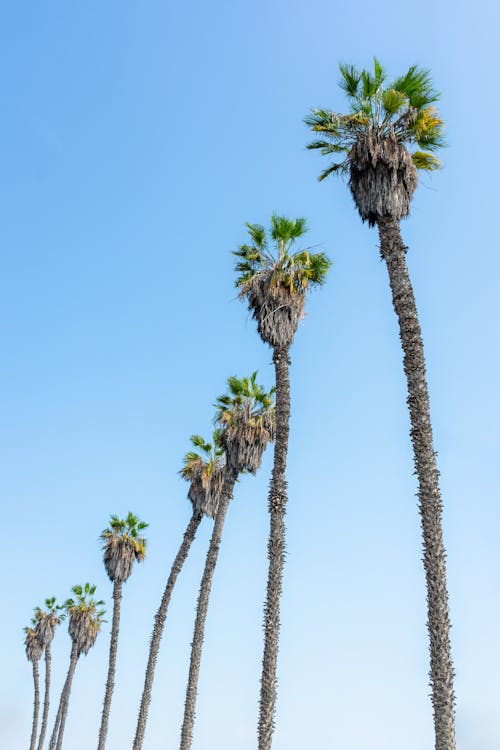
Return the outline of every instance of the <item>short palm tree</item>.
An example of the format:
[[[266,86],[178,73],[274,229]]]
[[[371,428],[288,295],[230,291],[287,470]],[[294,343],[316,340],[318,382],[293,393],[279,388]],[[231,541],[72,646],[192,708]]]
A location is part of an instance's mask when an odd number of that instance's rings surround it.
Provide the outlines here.
[[[39,663],[43,650],[40,644],[36,630],[36,621],[32,620],[31,626],[24,628],[25,636],[25,648],[27,659],[32,663],[34,691],[33,717],[32,724],[32,729],[30,743],[30,750],[34,750],[37,736],[40,700],[39,681]]]
[[[58,710],[48,750],[61,750],[73,678],[76,666],[81,654],[86,654],[94,644],[103,621],[104,610],[102,609],[103,601],[96,601],[93,597],[96,587],[86,582],[84,586],[76,585],[71,590],[77,599],[69,598],[63,605],[69,617],[69,624],[68,629],[72,643],[68,673],[62,691]]]
[[[170,572],[159,608],[156,614],[150,645],[149,655],[134,742],[132,750],[141,750],[143,745],[155,671],[161,640],[166,620],[168,609],[175,583],[185,561],[199,525],[204,515],[213,518],[217,509],[224,476],[224,452],[220,442],[220,430],[214,430],[212,443],[207,442],[199,435],[193,435],[190,440],[195,449],[186,453],[180,474],[189,484],[188,497],[192,506],[192,514]]]
[[[373,72],[359,71],[352,65],[340,65],[341,86],[347,95],[350,111],[342,114],[322,109],[314,110],[305,121],[319,137],[308,147],[339,158],[324,170],[319,179],[338,173],[348,175],[352,195],[362,220],[378,227],[381,254],[387,266],[393,304],[398,320],[404,359],[415,466],[419,485],[419,508],[422,525],[425,575],[427,584],[428,630],[430,641],[430,678],[434,719],[436,750],[451,750],[455,749],[453,669],[449,635],[450,627],[445,558],[442,529],[442,505],[432,432],[422,336],[412,287],[406,262],[406,248],[401,237],[400,220],[409,214],[410,202],[418,182],[418,170],[437,170],[441,164],[433,152],[443,145],[443,122],[434,107],[439,95],[433,87],[429,71],[413,66],[401,77],[388,84],[385,70],[375,58]]]
[[[40,733],[37,746],[37,750],[42,750],[46,733],[50,703],[51,663],[51,646],[57,626],[65,619],[65,613],[63,607],[56,604],[55,597],[45,599],[45,609],[38,607],[35,610],[34,620],[36,623],[36,631],[39,643],[44,653],[45,667],[45,686],[44,703]]]
[[[302,218],[292,220],[274,214],[271,219],[270,243],[265,229],[261,225],[247,224],[251,244],[244,244],[234,253],[238,259],[235,269],[238,274],[236,285],[240,291],[240,298],[245,299],[256,321],[261,338],[272,347],[276,379],[276,438],[273,469],[269,492],[270,531],[268,547],[269,571],[264,616],[265,639],[261,683],[260,708],[258,731],[259,750],[267,750],[271,748],[276,700],[276,675],[280,625],[280,603],[285,552],[285,525],[284,520],[287,498],[286,467],[290,418],[289,351],[300,320],[304,315],[304,308],[307,291],[312,287],[322,285],[331,264],[324,252],[311,252],[308,248],[293,252],[294,243],[306,233],[306,221]]]
[[[149,525],[141,520],[130,511],[124,520],[112,514],[109,526],[101,534],[99,539],[103,542],[104,558],[104,564],[109,577],[113,584],[113,612],[108,671],[98,744],[98,750],[104,750],[106,742],[114,683],[119,632],[122,592],[123,584],[127,581],[131,574],[134,561],[143,562],[146,552],[146,539],[140,534]]]
[[[229,377],[228,382],[228,392],[218,398],[216,404],[216,421],[221,430],[220,435],[220,443],[225,450],[226,468],[212,535],[207,556],[198,599],[182,728],[180,746],[181,750],[190,750],[192,743],[199,676],[206,618],[213,575],[217,561],[226,513],[239,475],[244,472],[255,474],[261,464],[263,453],[268,443],[274,440],[275,428],[274,387],[269,393],[256,383],[257,372],[248,378]]]

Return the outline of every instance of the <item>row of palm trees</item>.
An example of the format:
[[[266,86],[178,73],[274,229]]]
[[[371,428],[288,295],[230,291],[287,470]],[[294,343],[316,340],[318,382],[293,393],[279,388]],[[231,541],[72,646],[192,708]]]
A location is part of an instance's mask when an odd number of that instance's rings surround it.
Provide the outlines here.
[[[76,585],[71,589],[75,597],[68,599],[61,605],[57,605],[54,597],[45,600],[45,609],[37,607],[30,626],[25,629],[25,642],[26,656],[33,666],[34,696],[33,719],[29,750],[42,750],[46,735],[50,704],[51,674],[51,646],[57,626],[67,617],[69,622],[68,630],[71,640],[70,662],[66,679],[61,693],[57,712],[49,742],[49,750],[61,750],[73,679],[78,660],[82,654],[87,654],[94,644],[102,623],[105,612],[102,608],[104,601],[96,601],[93,597],[96,587],[85,582],[84,586]],[[41,726],[38,734],[38,726],[40,699],[38,662],[45,653],[45,694]]]
[[[256,372],[247,378],[228,378],[228,391],[216,400],[215,429],[210,443],[197,434],[192,437],[193,450],[186,454],[181,474],[189,483],[188,497],[193,511],[168,577],[155,619],[134,741],[133,750],[143,747],[158,654],[174,587],[203,516],[208,516],[214,523],[198,598],[179,750],[190,750],[192,745],[200,667],[211,586],[219,553],[225,518],[239,477],[245,473],[256,474],[267,444],[274,441],[274,459],[268,498],[270,526],[268,546],[268,575],[264,614],[264,636],[258,726],[258,750],[271,749],[275,723],[281,597],[285,552],[286,474],[290,413],[290,349],[303,313],[308,290],[324,283],[331,264],[325,253],[295,247],[307,231],[306,220],[272,215],[269,230],[258,224],[247,223],[248,240],[235,251],[236,287],[254,317],[261,340],[272,348],[276,385],[268,391],[258,384]],[[420,170],[434,171],[441,165],[433,152],[443,145],[443,123],[433,106],[439,96],[432,85],[429,71],[413,66],[404,75],[390,82],[376,58],[372,70],[358,70],[352,65],[340,65],[341,85],[350,103],[347,115],[326,109],[314,109],[305,121],[317,138],[308,146],[335,160],[320,174],[320,181],[332,174],[345,175],[361,219],[378,228],[381,255],[386,264],[403,351],[422,529],[427,596],[431,667],[430,672],[436,750],[455,750],[453,670],[449,636],[450,625],[441,517],[442,507],[433,441],[422,338],[399,221],[408,215]],[[131,513],[124,521],[113,516],[108,530],[102,533],[106,569],[113,584],[114,607],[109,663],[98,748],[104,750],[114,683],[122,589],[135,561],[145,558],[144,525]],[[97,602],[88,623],[81,612],[87,612],[94,587],[75,590],[76,600],[64,604],[73,643],[70,668],[61,699],[49,750],[61,748],[72,677],[78,656],[91,646],[86,625],[100,623]],[[27,656],[33,662],[35,705],[31,750],[35,748],[39,696],[37,663],[43,650],[50,655],[39,628],[42,616],[35,614],[35,624],[26,635]],[[42,748],[46,722],[46,698],[38,748]],[[51,599],[55,620],[63,617]]]
[[[34,706],[30,750],[42,750],[46,734],[50,703],[51,671],[51,645],[58,625],[68,618],[68,630],[71,640],[70,662],[49,743],[49,750],[61,750],[73,679],[78,660],[82,654],[87,654],[94,644],[104,620],[104,601],[93,599],[96,587],[88,583],[73,586],[72,591],[75,598],[69,598],[61,605],[57,605],[55,597],[45,599],[45,608],[37,607],[29,627],[25,628],[25,643],[26,655],[33,668],[34,692]],[[113,616],[108,673],[99,737],[98,748],[104,748],[107,731],[114,681],[121,606],[122,587],[131,574],[133,561],[143,561],[146,551],[146,540],[141,534],[147,525],[130,512],[124,520],[111,515],[110,525],[99,535],[103,545],[105,567],[113,586]],[[45,653],[45,690],[43,714],[39,735],[38,726],[40,698],[38,662]]]

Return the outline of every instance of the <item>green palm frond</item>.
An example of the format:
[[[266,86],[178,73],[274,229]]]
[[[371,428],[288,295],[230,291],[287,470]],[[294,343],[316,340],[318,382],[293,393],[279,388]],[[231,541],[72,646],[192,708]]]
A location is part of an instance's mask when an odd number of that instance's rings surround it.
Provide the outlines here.
[[[260,225],[247,223],[247,227],[250,235],[256,247],[263,249],[266,245],[266,241],[265,232],[264,228]]]
[[[414,164],[417,169],[428,171],[435,171],[441,169],[441,164],[440,160],[431,153],[428,153],[420,151],[416,151],[411,155]]]
[[[409,102],[410,106],[418,111],[436,101],[440,98],[440,94],[433,88],[431,78],[430,70],[413,65],[409,69],[405,75],[397,79],[392,83],[391,88],[405,95]]]
[[[392,88],[387,88],[382,95],[382,103],[386,116],[390,117],[398,112],[407,104],[408,100],[405,94]]]
[[[361,78],[361,75],[354,65],[341,64],[339,67],[341,75],[341,78],[338,85],[344,90],[349,97],[355,98],[358,93],[358,89]]]
[[[387,75],[385,70],[378,59],[374,56],[373,60],[374,70],[374,78],[377,83],[379,88],[383,84],[386,79]]]
[[[341,163],[335,163],[331,165],[321,172],[318,178],[320,182],[329,176],[333,174],[344,172],[347,167],[346,161]]]
[[[289,245],[295,240],[302,236],[307,230],[306,218],[301,217],[294,220],[286,217],[273,214],[271,218],[271,238],[277,243],[284,243],[285,245]]]

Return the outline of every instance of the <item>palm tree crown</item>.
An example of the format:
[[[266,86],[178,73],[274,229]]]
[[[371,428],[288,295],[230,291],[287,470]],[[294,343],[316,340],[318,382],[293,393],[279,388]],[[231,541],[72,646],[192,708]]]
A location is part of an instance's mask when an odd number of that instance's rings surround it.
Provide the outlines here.
[[[217,428],[213,433],[212,443],[205,441],[201,435],[192,435],[190,439],[192,444],[198,451],[188,451],[184,456],[182,468],[179,473],[185,480],[190,482],[188,497],[192,504],[194,510],[198,510],[211,518],[215,518],[224,478],[224,449],[220,442],[221,430]]]
[[[134,514],[129,513],[125,519],[121,519],[112,514],[109,526],[101,533],[100,538],[103,542],[104,562],[109,578],[113,581],[125,582],[130,576],[134,560],[140,562],[144,560],[146,552],[146,539],[139,534],[149,525],[139,520]]]
[[[63,604],[69,616],[69,623],[68,630],[78,655],[87,653],[94,644],[102,623],[104,622],[103,617],[105,613],[105,609],[100,609],[105,603],[101,600],[97,601],[92,597],[95,592],[96,586],[85,583],[83,587],[79,585],[73,586],[72,591],[75,595],[76,599],[70,598]]]
[[[28,661],[34,663],[40,660],[43,650],[43,648],[40,644],[36,627],[36,623],[34,619],[31,622],[31,626],[24,628],[25,635],[25,650]]]
[[[40,646],[44,649],[52,642],[57,625],[65,619],[66,613],[63,606],[57,605],[55,597],[45,599],[45,610],[38,606],[35,610],[34,619],[36,623],[36,630]]]
[[[257,372],[254,372],[249,378],[232,376],[227,379],[228,392],[218,397],[216,404],[216,415],[215,420],[221,429],[220,442],[226,453],[227,464],[237,473],[248,471],[254,475],[261,463],[263,453],[268,443],[274,441],[276,425],[274,395],[275,391],[274,387],[268,392],[256,382]]]
[[[258,324],[258,329],[262,339],[272,346],[290,346],[304,309],[305,294],[310,285],[320,285],[324,283],[327,271],[331,263],[323,252],[312,253],[308,248],[291,253],[294,242],[308,231],[304,217],[292,220],[282,216],[272,215],[270,234],[274,250],[270,249],[267,234],[262,225],[246,223],[252,244],[243,244],[234,254],[238,259],[235,265],[235,270],[238,274],[235,284],[240,290],[239,297],[247,297],[249,306]]]
[[[429,71],[414,65],[402,76],[387,84],[387,74],[375,57],[373,72],[357,69],[352,65],[340,65],[340,85],[349,99],[350,111],[347,115],[323,109],[314,109],[304,122],[323,137],[307,145],[311,149],[319,149],[324,156],[336,155],[337,159],[320,174],[320,181],[334,173],[349,173],[351,190],[362,219],[373,225],[377,220],[388,216],[398,219],[409,214],[409,203],[417,184],[417,169],[429,171],[439,169],[441,164],[433,152],[445,145],[443,137],[443,122],[433,105],[441,96],[433,87]]]

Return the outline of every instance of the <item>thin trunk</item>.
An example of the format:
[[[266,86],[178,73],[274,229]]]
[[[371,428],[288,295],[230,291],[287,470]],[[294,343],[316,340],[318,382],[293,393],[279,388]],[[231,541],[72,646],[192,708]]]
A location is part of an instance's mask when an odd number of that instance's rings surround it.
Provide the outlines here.
[[[50,702],[50,690],[51,668],[51,643],[49,642],[45,648],[45,688],[44,703],[42,721],[37,750],[42,750],[44,742],[47,727]]]
[[[180,547],[171,569],[160,605],[155,617],[154,627],[151,639],[149,655],[139,713],[133,750],[141,750],[143,744],[148,715],[156,664],[160,645],[172,592],[179,574],[187,557],[191,545],[203,516],[202,512],[194,511],[186,530]]]
[[[105,746],[108,728],[111,703],[114,686],[120,619],[122,592],[122,581],[114,580],[113,596],[114,604],[109,659],[109,663],[101,723],[99,734],[98,750],[104,750]]]
[[[217,560],[226,513],[232,496],[238,473],[228,467],[226,473],[205,565],[199,593],[194,631],[191,651],[190,664],[180,745],[181,750],[187,750],[191,748],[196,706],[197,694],[205,625],[213,575]]]
[[[61,725],[63,713],[66,709],[67,714],[67,704],[66,695],[69,699],[69,694],[74,673],[79,656],[77,646],[73,642],[70,657],[70,663],[67,676],[62,690],[58,709],[49,745],[49,750],[55,750],[56,746],[60,748],[59,737],[61,730]]]
[[[57,742],[55,750],[61,750],[64,732],[68,711],[69,701],[71,690],[74,673],[78,659],[78,652],[72,664],[72,670],[68,673],[68,677],[64,700],[61,713],[60,724],[58,734]]]
[[[405,259],[405,247],[402,240],[398,223],[390,219],[383,219],[378,222],[382,256],[387,264],[394,308],[398,318],[408,390],[408,402],[411,424],[411,437],[414,453],[414,460],[419,486],[418,494],[423,538],[423,560],[426,580],[428,616],[427,627],[430,639],[430,683],[432,691],[431,699],[433,707],[436,750],[455,750],[454,704],[455,700],[453,685],[454,671],[451,655],[449,631],[450,625],[446,579],[446,555],[443,543],[442,524],[442,506],[432,432],[422,336],[413,292]]]
[[[33,671],[34,692],[33,715],[33,720],[30,744],[30,750],[34,750],[35,747],[38,725],[40,699],[39,688],[39,674],[38,661],[34,659],[32,663]]]
[[[288,446],[290,412],[289,355],[287,347],[275,348],[273,358],[276,376],[276,439],[274,451],[274,463],[269,492],[270,534],[268,544],[268,553],[269,565],[266,602],[264,608],[264,648],[262,668],[258,733],[258,750],[271,750],[277,692],[277,663],[280,629],[280,604],[285,553],[285,517],[287,497],[286,466]]]

